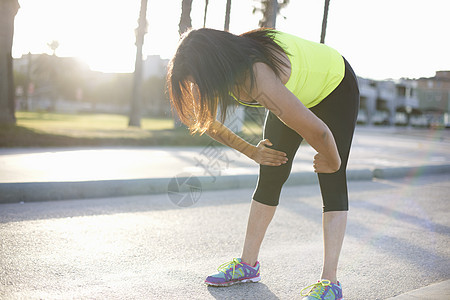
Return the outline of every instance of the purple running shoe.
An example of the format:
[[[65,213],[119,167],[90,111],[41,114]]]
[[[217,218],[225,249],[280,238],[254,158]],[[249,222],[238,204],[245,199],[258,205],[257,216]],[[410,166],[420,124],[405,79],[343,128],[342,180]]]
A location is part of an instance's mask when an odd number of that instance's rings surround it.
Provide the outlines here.
[[[307,296],[302,300],[311,300],[315,299],[326,300],[343,300],[342,287],[340,283],[335,284],[327,280],[322,279],[322,280],[315,284],[313,284],[301,290],[301,296]],[[304,291],[310,289],[305,295]]]
[[[255,266],[251,266],[245,263],[239,258],[235,258],[230,262],[224,263],[217,269],[219,272],[215,274],[208,276],[205,281],[206,285],[217,286],[229,286],[237,283],[252,282],[257,282],[261,279],[259,270],[260,266],[259,262],[256,262]]]

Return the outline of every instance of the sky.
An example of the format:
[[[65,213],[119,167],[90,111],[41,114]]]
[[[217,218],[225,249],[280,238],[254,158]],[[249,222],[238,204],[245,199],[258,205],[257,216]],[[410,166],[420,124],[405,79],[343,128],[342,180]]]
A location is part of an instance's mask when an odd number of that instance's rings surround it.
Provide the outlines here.
[[[438,70],[450,70],[450,47],[448,15],[450,8],[450,0],[331,0],[330,5],[325,43],[339,51],[350,63],[359,76],[372,79],[432,77]],[[27,53],[52,53],[47,44],[56,39],[60,45],[56,52],[59,57],[77,57],[86,62],[93,70],[105,72],[133,72],[136,52],[134,31],[137,26],[140,4],[140,0],[18,0],[21,7],[15,19],[15,32],[13,46],[13,56],[18,57]],[[144,55],[159,55],[163,58],[170,58],[175,52],[178,41],[178,25],[181,12],[181,0],[148,0],[147,20],[149,25],[143,48]],[[277,29],[317,42],[320,40],[324,0],[291,0],[289,5],[282,10],[277,20]],[[258,27],[258,22],[261,17],[260,13],[252,14],[253,6],[258,5],[258,0],[232,0],[230,28],[231,33],[239,34]],[[224,24],[226,0],[209,0],[206,27],[223,29]],[[193,0],[191,16],[194,29],[203,27],[204,7],[205,0]]]

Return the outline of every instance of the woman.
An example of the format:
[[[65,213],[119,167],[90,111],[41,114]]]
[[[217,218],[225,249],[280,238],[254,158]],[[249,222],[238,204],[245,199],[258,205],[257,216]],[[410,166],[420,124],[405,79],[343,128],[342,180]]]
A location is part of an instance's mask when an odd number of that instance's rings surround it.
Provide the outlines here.
[[[217,273],[207,277],[205,284],[217,286],[226,286],[241,282],[256,282],[260,280],[259,264],[257,260],[261,243],[278,204],[282,186],[290,174],[293,158],[303,138],[317,151],[312,165],[318,174],[323,202],[324,259],[322,272],[319,283],[311,285],[306,299],[342,299],[342,289],[336,275],[338,262],[346,227],[348,204],[346,177],[346,168],[359,105],[359,93],[355,74],[345,59],[335,50],[325,45],[307,41],[292,35],[269,29],[261,29],[238,35],[211,29],[191,30],[184,35],[169,66],[167,81],[172,106],[180,118],[193,132],[205,133],[220,142],[241,152],[260,165],[258,184],[253,195],[242,256],[220,266]],[[224,120],[227,109],[235,100],[244,105],[265,107],[268,111],[264,127],[264,140],[254,147],[237,136],[216,119],[218,107]]]

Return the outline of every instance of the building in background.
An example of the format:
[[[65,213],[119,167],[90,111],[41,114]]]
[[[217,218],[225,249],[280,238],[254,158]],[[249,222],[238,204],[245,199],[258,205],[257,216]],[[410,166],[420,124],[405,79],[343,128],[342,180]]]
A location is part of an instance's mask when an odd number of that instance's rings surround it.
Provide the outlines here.
[[[358,77],[360,89],[361,99],[360,110],[357,123],[371,125],[391,125],[427,127],[449,127],[448,116],[450,108],[449,100],[450,84],[450,71],[438,71],[435,77],[429,78],[377,81]]]
[[[419,102],[419,108],[427,118],[428,122],[431,126],[440,126],[443,124],[449,127],[449,119],[448,115],[450,110],[450,71],[438,71],[434,77],[426,78],[420,78],[416,80],[417,88],[417,95]]]
[[[158,55],[149,55],[143,62],[143,79],[144,85],[143,98],[143,105],[146,114],[159,117],[170,117],[172,116],[168,101],[165,92],[165,80],[169,59],[163,59]]]
[[[163,59],[158,55],[149,55],[143,62],[143,79],[145,80],[151,77],[157,77],[164,78],[166,74],[169,61],[168,59]]]

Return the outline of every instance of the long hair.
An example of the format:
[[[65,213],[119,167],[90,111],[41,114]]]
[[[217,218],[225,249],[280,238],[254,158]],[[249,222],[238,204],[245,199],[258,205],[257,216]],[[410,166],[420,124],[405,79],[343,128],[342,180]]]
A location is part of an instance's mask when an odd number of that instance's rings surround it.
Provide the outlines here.
[[[182,36],[175,55],[171,60],[168,67],[167,82],[168,92],[172,107],[178,115],[181,121],[189,127],[192,133],[198,132],[202,134],[207,130],[216,117],[218,109],[220,106],[221,120],[225,121],[227,108],[235,102],[230,95],[234,91],[238,92],[245,79],[249,79],[251,84],[250,90],[255,86],[255,78],[253,67],[254,63],[259,62],[267,64],[279,78],[282,71],[282,67],[287,65],[276,54],[287,53],[274,41],[275,31],[268,29],[260,29],[248,32],[241,35],[235,35],[225,31],[203,28],[196,30],[191,30]],[[193,96],[198,94],[198,98]]]

